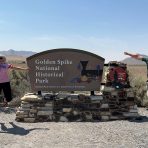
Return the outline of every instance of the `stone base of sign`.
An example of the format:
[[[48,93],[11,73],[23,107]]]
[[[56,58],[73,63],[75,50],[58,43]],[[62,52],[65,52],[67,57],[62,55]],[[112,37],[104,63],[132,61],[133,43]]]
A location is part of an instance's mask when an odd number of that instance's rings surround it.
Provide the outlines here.
[[[134,101],[134,95],[130,88],[126,89],[118,89],[105,87],[102,93],[103,94],[93,96],[89,95],[79,94],[70,94],[66,93],[60,94],[52,94],[48,93],[41,96],[40,96],[36,94],[27,94],[22,98],[21,99],[21,105],[16,113],[16,121],[25,122],[43,122],[52,121],[59,122],[57,121],[64,122],[68,122],[68,121],[72,122],[91,121],[89,122],[102,121],[117,120],[124,119],[135,118],[139,116],[137,108],[137,106]]]

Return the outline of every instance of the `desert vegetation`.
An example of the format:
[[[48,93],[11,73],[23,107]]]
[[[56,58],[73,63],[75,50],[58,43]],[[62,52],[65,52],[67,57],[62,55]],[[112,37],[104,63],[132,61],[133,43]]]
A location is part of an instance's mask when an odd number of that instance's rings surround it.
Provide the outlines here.
[[[146,95],[146,89],[147,91],[146,87],[147,73],[147,69],[145,65],[140,65],[142,66],[138,65],[139,66],[133,65],[129,65],[128,68],[130,81],[131,83],[132,88],[133,86],[134,95],[135,93],[136,102],[138,106],[148,106],[148,97]]]
[[[12,68],[9,72],[9,76],[11,84],[12,93],[13,97],[13,102],[12,100],[11,105],[15,105],[16,106],[20,105],[20,98],[26,93],[31,91],[30,86],[29,79],[27,71],[17,70],[13,70]],[[10,63],[16,66],[21,67],[27,67],[26,62],[24,57],[20,57],[16,56],[15,57],[10,56],[9,58],[8,56],[8,63]],[[2,96],[0,96],[0,100],[2,101]]]
[[[31,91],[30,86],[29,80],[27,72],[18,70],[11,70],[9,74],[10,76],[11,85],[13,97],[12,105],[16,105],[14,106],[20,105],[20,98],[26,93]]]

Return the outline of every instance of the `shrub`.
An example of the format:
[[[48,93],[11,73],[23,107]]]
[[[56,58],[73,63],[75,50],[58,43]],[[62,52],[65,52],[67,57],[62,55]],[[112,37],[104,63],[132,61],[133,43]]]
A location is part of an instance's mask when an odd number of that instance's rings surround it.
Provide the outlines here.
[[[28,76],[27,72],[23,71],[13,70],[10,72],[10,79],[12,92],[13,98],[12,104],[16,104],[14,105],[20,104],[20,99],[25,93],[30,92],[31,88],[30,87],[30,82],[29,84]]]
[[[144,106],[142,107],[147,106],[148,106],[148,98],[146,94],[147,90],[146,87],[146,83],[142,77],[134,77],[130,72],[129,77],[131,85],[133,88],[133,92],[134,92],[136,104],[139,106]]]

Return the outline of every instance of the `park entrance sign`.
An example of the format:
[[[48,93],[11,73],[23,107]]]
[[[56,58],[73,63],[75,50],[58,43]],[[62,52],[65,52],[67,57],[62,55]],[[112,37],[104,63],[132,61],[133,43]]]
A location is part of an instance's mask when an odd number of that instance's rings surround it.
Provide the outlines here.
[[[63,49],[55,49],[49,50],[39,53],[36,54],[27,58],[27,64],[30,69],[29,72],[30,81],[32,90],[35,91],[98,91],[100,88],[102,77],[104,63],[105,59],[95,54],[81,50],[75,49],[61,48]]]

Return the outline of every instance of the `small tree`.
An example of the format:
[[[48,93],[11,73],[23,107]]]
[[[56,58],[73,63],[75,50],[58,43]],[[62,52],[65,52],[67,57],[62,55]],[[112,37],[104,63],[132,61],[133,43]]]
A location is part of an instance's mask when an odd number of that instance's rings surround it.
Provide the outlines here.
[[[138,77],[136,78],[130,73],[129,72],[129,77],[131,85],[133,88],[133,90],[135,97],[136,104],[139,106],[146,106],[147,103],[145,102],[148,102],[148,99],[146,93],[147,89],[146,91],[146,83],[143,79],[142,77]]]

